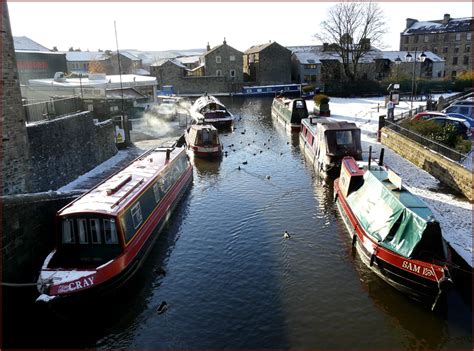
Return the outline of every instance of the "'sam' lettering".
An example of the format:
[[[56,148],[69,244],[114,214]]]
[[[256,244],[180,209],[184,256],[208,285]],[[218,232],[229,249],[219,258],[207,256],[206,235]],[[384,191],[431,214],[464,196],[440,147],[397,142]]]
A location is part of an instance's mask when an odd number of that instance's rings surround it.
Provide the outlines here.
[[[421,272],[421,267],[415,264],[405,261],[403,261],[402,266],[404,268],[413,272],[420,274]]]

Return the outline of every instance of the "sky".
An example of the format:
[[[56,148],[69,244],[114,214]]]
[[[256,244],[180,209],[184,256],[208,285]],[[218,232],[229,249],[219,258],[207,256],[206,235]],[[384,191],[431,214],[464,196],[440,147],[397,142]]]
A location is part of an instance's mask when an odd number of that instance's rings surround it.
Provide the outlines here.
[[[320,44],[314,37],[326,15],[328,9],[337,2],[145,2],[23,2],[9,1],[8,5],[13,36],[26,36],[51,50],[55,46],[61,51],[65,51],[71,47],[93,51],[111,49],[116,50],[114,21],[116,21],[120,49],[134,49],[146,51],[156,51],[186,49],[204,49],[209,41],[211,47],[221,44],[226,37],[227,44],[243,52],[253,45],[276,41],[283,46],[310,45]],[[385,16],[389,32],[384,36],[385,50],[399,50],[399,35],[405,28],[406,18],[414,18],[422,21],[440,19],[448,12],[452,18],[473,16],[471,1],[457,2],[379,2]]]

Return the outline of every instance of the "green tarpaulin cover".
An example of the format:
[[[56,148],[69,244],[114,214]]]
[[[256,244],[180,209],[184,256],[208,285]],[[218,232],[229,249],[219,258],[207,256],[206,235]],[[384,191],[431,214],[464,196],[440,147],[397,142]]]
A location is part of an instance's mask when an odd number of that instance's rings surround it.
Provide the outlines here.
[[[347,200],[353,212],[368,235],[378,241],[380,245],[405,257],[410,258],[424,234],[428,222],[434,220],[433,214],[426,204],[405,189],[399,190],[388,179],[388,173],[381,167],[374,170],[366,171],[364,175],[364,182],[361,188],[349,195]]]

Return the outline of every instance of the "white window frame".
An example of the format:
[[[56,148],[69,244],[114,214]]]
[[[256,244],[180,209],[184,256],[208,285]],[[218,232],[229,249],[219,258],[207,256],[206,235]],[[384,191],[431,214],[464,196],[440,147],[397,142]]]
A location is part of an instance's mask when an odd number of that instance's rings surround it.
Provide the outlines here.
[[[103,220],[104,228],[104,243],[107,244],[118,244],[118,238],[116,229],[115,220],[113,219],[108,219],[108,218]],[[108,224],[110,227],[110,239],[107,238],[107,230]],[[140,210],[140,216],[141,214],[141,208]],[[133,219],[133,214],[132,216],[132,221]]]
[[[221,56],[216,56],[216,63],[221,63]]]
[[[153,186],[153,188],[152,186],[154,194],[155,200],[155,201],[157,204],[160,200],[161,199],[159,185],[157,181]]]
[[[75,242],[75,233],[74,220],[72,219],[63,219],[62,224],[62,243],[65,244],[74,244]],[[66,235],[68,240],[66,242]]]
[[[460,41],[461,39],[461,33],[456,33],[455,36],[455,41]]]
[[[140,226],[143,221],[143,215],[142,217],[141,207],[139,202],[137,202],[131,209],[131,214],[134,227],[134,229],[136,229]]]
[[[217,71],[216,69],[216,76],[222,76],[222,70],[218,69]]]
[[[469,41],[471,40],[471,33],[469,32],[470,33],[466,33],[466,40]]]
[[[235,55],[230,55],[229,60],[230,61],[235,61]]]
[[[93,218],[89,219],[90,232],[91,236],[91,243],[94,244],[101,244],[101,233],[100,222],[98,218]],[[97,237],[96,235],[97,240],[94,240],[94,227],[95,229],[96,233]]]
[[[87,219],[83,218],[78,218],[80,219],[77,219],[78,226],[78,230],[79,244],[88,244],[88,236]]]
[[[233,69],[232,69],[229,71],[230,77],[235,77],[236,75],[236,71]]]

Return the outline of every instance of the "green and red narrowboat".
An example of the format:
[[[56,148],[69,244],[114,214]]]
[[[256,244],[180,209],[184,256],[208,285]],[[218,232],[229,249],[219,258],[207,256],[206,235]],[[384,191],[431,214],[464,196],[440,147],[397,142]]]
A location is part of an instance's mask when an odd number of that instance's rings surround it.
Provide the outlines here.
[[[38,283],[38,289],[41,294],[36,301],[46,302],[60,300],[73,297],[82,297],[110,292],[128,280],[140,266],[149,252],[163,227],[181,198],[192,182],[192,169],[185,148],[168,147],[152,149],[144,153],[123,169],[110,177],[60,210],[56,216],[56,247],[46,258],[40,272]]]
[[[352,157],[345,157],[342,161],[340,176],[334,183],[334,194],[338,209],[349,232],[353,245],[357,250],[363,262],[374,272],[389,284],[413,298],[428,304],[434,309],[440,297],[444,295],[447,287],[452,283],[449,270],[451,256],[447,244],[442,236],[440,225],[427,205],[401,185],[401,179],[396,173],[381,164],[360,166]]]

